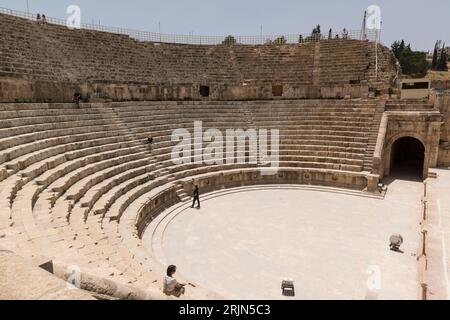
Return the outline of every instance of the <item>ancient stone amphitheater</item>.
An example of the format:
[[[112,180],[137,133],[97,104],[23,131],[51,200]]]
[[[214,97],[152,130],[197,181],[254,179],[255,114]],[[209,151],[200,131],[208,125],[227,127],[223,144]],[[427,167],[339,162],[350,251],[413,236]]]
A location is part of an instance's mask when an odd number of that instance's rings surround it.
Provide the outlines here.
[[[63,299],[115,298],[122,299],[162,299],[161,287],[165,267],[142,242],[148,226],[170,208],[190,205],[193,182],[206,194],[226,189],[273,185],[295,185],[347,190],[371,197],[382,197],[378,185],[391,175],[396,142],[406,137],[413,138],[423,147],[419,177],[426,180],[430,167],[450,164],[450,130],[442,124],[443,114],[448,116],[448,96],[436,93],[426,100],[398,100],[400,71],[393,56],[387,48],[369,41],[336,39],[284,45],[193,45],[141,42],[124,35],[82,29],[72,30],[53,24],[41,25],[29,20],[0,13],[0,247],[0,297],[16,299],[52,298]],[[280,130],[280,168],[276,175],[264,175],[256,164],[226,162],[222,165],[176,164],[171,159],[173,132],[181,127],[193,131],[194,121],[202,121],[204,130],[217,129],[223,132],[231,128]],[[196,299],[221,297],[221,293],[197,284],[188,289],[186,297]],[[76,106],[70,100],[76,90],[91,100]],[[63,281],[78,282],[79,290],[71,289]],[[144,143],[149,135],[155,139],[151,148]]]

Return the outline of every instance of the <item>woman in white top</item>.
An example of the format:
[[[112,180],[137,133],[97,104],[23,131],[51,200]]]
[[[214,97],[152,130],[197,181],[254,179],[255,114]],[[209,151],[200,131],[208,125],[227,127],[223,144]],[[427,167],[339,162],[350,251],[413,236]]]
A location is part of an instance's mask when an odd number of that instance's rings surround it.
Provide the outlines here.
[[[176,266],[172,265],[170,266],[169,266],[167,270],[167,274],[164,279],[164,286],[163,291],[166,295],[170,296],[174,296],[178,298],[185,293],[185,284],[180,284],[173,276],[176,272]]]

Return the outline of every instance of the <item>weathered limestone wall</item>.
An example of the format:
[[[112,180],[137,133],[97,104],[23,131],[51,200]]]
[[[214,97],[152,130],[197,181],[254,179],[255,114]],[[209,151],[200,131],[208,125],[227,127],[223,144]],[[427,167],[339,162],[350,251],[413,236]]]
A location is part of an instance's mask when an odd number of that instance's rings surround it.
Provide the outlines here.
[[[181,45],[140,42],[123,35],[85,30],[71,30],[57,25],[40,25],[28,20],[0,14],[0,102],[60,102],[69,101],[75,90],[98,99],[129,100],[228,100],[275,99],[272,86],[282,86],[282,96],[275,98],[340,98],[349,95],[356,98],[367,96],[369,92],[387,91],[396,74],[395,59],[387,49],[379,45],[379,75],[375,78],[375,43],[355,40],[333,40],[295,45],[267,45],[251,46],[244,45],[224,46]],[[209,86],[211,96],[202,98],[199,86]]]
[[[399,139],[405,137],[412,137],[417,139],[425,146],[425,160],[423,178],[427,179],[429,168],[437,167],[438,160],[441,120],[441,114],[437,111],[388,111],[384,113],[388,120],[384,145],[383,160],[383,165],[380,169],[380,177],[387,176],[390,174],[391,160],[391,153],[393,144]]]
[[[450,165],[450,147],[448,144],[441,147],[440,147],[439,151],[438,166],[449,167]]]
[[[362,190],[366,188],[368,183],[368,179],[364,173],[327,170],[315,169],[317,170],[296,168],[281,168],[277,174],[273,175],[262,175],[260,169],[257,168],[253,169],[231,170],[224,172],[213,172],[186,178],[181,180],[184,192],[190,195],[193,192],[194,184],[198,185],[204,194],[221,189],[246,186],[270,184],[291,184],[312,185],[340,187],[358,190]],[[149,195],[150,199],[141,209],[136,220],[136,227],[140,237],[146,228],[159,214],[179,201],[176,193],[173,188],[168,188],[154,195]]]
[[[379,133],[378,131],[377,141],[374,153],[372,172],[372,174],[378,176],[378,180],[384,176],[384,160],[383,160],[385,149],[386,140],[386,136],[389,120],[387,113],[384,113],[381,120],[380,124]],[[378,185],[378,181],[374,181],[374,186],[373,184],[370,188],[372,191]]]
[[[438,166],[450,166],[450,92],[445,92],[443,93],[439,93],[434,95],[435,102],[436,106],[440,111],[442,115],[442,121],[440,143],[438,159]]]
[[[450,81],[448,80],[432,80],[431,83],[431,87],[435,89],[442,90],[449,90],[450,88]]]

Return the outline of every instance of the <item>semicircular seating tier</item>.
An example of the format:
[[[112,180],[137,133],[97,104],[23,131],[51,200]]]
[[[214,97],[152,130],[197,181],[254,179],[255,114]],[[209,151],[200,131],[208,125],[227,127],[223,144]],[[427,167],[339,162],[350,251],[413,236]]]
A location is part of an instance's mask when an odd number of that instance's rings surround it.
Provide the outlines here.
[[[188,199],[194,180],[205,192],[226,187],[273,183],[293,183],[341,186],[362,189],[367,185],[366,175],[370,173],[372,157],[381,116],[376,99],[357,100],[318,100],[215,102],[133,102],[94,104],[83,104],[81,108],[70,104],[0,104],[0,204],[3,209],[0,218],[0,229],[4,236],[0,241],[14,246],[15,251],[27,256],[42,256],[71,265],[76,265],[108,278],[146,288],[160,278],[152,272],[151,258],[145,252],[139,238],[147,223],[166,207]],[[270,176],[262,175],[259,166],[247,163],[229,163],[225,160],[223,164],[190,163],[176,164],[170,155],[176,143],[170,137],[176,129],[185,129],[194,135],[194,121],[202,121],[203,130],[216,129],[225,134],[227,129],[268,129],[278,129],[280,134],[280,158],[278,174]],[[151,148],[144,142],[150,134],[155,141]],[[207,143],[195,147],[203,152]],[[149,201],[153,201],[154,206],[148,206]]]
[[[44,25],[28,20],[0,13],[0,54],[0,102],[61,102],[69,102],[75,90],[95,98],[119,100],[184,100],[205,98],[200,91],[200,85],[209,87],[208,100],[219,100],[271,99],[281,94],[283,98],[322,98],[365,97],[371,93],[388,93],[398,75],[395,58],[388,48],[368,41],[335,39],[307,43],[278,45],[187,45],[141,42],[124,35],[80,29],[71,30],[63,26],[48,24]]]
[[[165,44],[140,42],[124,35],[86,30],[70,30],[62,26],[38,23],[0,13],[0,172],[0,247],[6,247],[25,257],[43,257],[80,268],[90,274],[143,289],[162,286],[161,275],[141,241],[143,229],[165,208],[188,200],[195,182],[204,193],[224,188],[264,184],[292,184],[338,186],[362,190],[368,186],[368,177],[372,171],[375,147],[386,100],[371,97],[388,92],[397,75],[395,60],[387,48],[368,41],[335,39],[309,43],[282,45],[226,45],[210,46]],[[237,163],[238,149],[226,153],[223,163],[184,161],[174,163],[172,134],[181,128],[193,136],[195,122],[201,122],[203,132],[211,129],[226,135],[227,130],[243,130],[236,134],[243,139],[250,130],[279,130],[279,162],[276,174],[266,175],[260,165],[250,163],[250,141],[246,140],[245,161]],[[76,91],[91,98],[91,102],[77,106],[69,102]],[[202,155],[209,149],[207,142],[193,145],[192,154]],[[150,135],[154,139],[151,147],[145,142]],[[391,103],[390,108],[404,108]],[[258,136],[258,144],[266,141]],[[375,63],[378,52],[378,71]]]

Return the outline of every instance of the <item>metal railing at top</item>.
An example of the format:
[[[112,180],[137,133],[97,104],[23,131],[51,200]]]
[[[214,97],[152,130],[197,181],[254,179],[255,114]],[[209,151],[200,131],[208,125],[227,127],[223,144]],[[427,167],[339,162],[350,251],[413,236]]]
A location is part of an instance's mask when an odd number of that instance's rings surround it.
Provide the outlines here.
[[[105,32],[117,34],[126,35],[136,40],[146,42],[182,44],[208,45],[233,44],[255,45],[270,44],[294,44],[318,41],[332,39],[349,39],[371,41],[377,41],[380,36],[379,31],[375,30],[367,30],[364,34],[360,31],[347,31],[345,30],[337,32],[333,31],[331,33],[327,32],[323,34],[298,34],[276,35],[238,36],[233,35],[217,36],[187,35],[164,34],[162,33],[148,32],[122,28],[83,23],[81,23],[81,29]],[[37,14],[24,12],[0,7],[0,13],[22,18],[33,21],[36,21]],[[66,20],[50,17],[46,17],[47,23],[62,26],[67,26]]]

